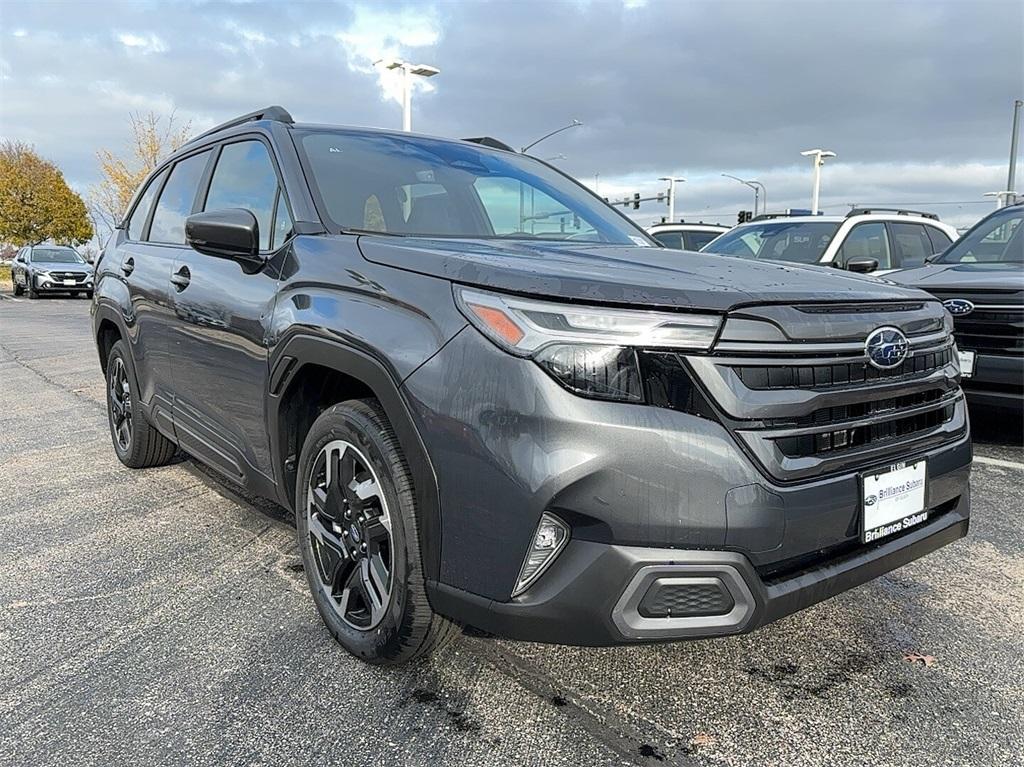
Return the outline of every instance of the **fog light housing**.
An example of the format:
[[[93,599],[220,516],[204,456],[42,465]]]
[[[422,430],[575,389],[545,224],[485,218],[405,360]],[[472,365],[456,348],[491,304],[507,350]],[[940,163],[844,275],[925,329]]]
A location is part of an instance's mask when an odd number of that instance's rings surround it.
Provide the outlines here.
[[[569,540],[569,529],[562,521],[552,514],[545,512],[542,516],[518,578],[512,597],[516,597],[528,589],[543,573],[555,559]]]

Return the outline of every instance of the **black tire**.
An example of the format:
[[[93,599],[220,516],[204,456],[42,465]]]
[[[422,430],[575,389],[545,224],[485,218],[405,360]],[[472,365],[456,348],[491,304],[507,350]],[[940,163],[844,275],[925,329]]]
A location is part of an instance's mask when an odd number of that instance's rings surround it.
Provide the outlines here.
[[[296,522],[299,545],[310,590],[321,617],[337,641],[353,655],[371,664],[394,665],[422,657],[444,646],[461,633],[458,625],[433,612],[426,594],[412,477],[396,436],[379,403],[373,399],[347,401],[328,408],[314,421],[301,450],[296,493]],[[326,585],[322,571],[324,553],[316,554],[310,532],[311,512],[306,510],[311,487],[322,471],[321,454],[327,451],[325,460],[331,460],[330,447],[341,443],[337,467],[342,474],[341,462],[354,446],[357,466],[365,462],[370,470],[358,475],[373,481],[379,517],[386,513],[390,521],[390,592],[379,613],[378,623],[364,630],[353,625],[341,612],[347,602],[336,595],[343,582],[357,582],[359,561],[352,542],[361,539],[346,530],[334,540],[343,546],[353,545],[353,555],[336,559],[333,586]],[[353,509],[339,488],[331,519],[338,519],[344,527],[353,523],[341,518],[340,508]],[[361,510],[375,501],[361,502],[351,496]],[[317,543],[317,553],[335,549],[321,549]],[[363,540],[371,540],[365,530]],[[366,511],[367,518],[376,512]]]
[[[113,346],[108,357],[106,372],[106,393],[109,425],[114,449],[119,460],[126,466],[137,469],[164,465],[170,462],[176,453],[176,445],[161,434],[147,420],[137,396],[138,386],[132,362],[128,355],[124,341],[119,340]],[[122,400],[118,402],[115,392],[121,392]],[[124,439],[126,421],[128,437]]]
[[[93,291],[87,291],[83,293],[85,294],[84,295],[87,300],[92,300],[94,295]]]
[[[28,284],[27,291],[29,299],[39,299],[39,294],[33,286],[31,278],[27,278],[28,280]]]

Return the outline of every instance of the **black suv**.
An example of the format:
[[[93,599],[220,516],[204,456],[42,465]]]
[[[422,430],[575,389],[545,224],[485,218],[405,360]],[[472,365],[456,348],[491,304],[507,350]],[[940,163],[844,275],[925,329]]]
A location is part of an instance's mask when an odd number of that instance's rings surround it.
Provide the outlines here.
[[[1016,204],[996,211],[983,219],[944,252],[931,258],[926,266],[892,273],[888,277],[897,282],[926,290],[941,299],[954,320],[954,333],[959,352],[964,391],[973,404],[1024,410],[1024,224],[1024,204]]]
[[[926,293],[830,270],[665,250],[599,198],[560,172],[489,139],[458,141],[376,130],[297,124],[278,106],[237,119],[191,141],[160,166],[143,185],[99,263],[92,321],[107,385],[113,448],[128,467],[154,466],[170,460],[179,447],[232,481],[294,510],[308,583],[323,620],[346,649],[372,663],[394,663],[428,652],[467,624],[495,635],[596,646],[742,633],[858,585],[967,534],[971,446],[948,313]]]

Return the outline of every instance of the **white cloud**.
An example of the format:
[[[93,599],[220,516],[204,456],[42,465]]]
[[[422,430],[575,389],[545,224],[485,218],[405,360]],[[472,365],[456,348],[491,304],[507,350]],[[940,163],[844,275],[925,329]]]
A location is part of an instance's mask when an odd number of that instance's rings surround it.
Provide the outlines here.
[[[26,37],[28,33],[26,29],[20,28],[13,30],[12,34],[14,37],[21,38]]]
[[[118,33],[117,38],[126,49],[146,55],[156,53],[162,53],[168,50],[166,43],[159,37],[152,33],[145,34],[123,33]]]
[[[379,86],[384,97],[400,103],[402,99],[401,75],[396,71],[374,66],[374,62],[383,59],[400,58],[410,55],[411,49],[436,46],[441,37],[441,28],[434,11],[388,10],[360,6],[355,9],[354,18],[349,27],[335,34],[334,38],[345,47],[349,55],[349,66],[354,71],[369,74],[376,73]],[[413,81],[414,88],[427,92],[434,91],[434,86],[430,81],[417,76]]]

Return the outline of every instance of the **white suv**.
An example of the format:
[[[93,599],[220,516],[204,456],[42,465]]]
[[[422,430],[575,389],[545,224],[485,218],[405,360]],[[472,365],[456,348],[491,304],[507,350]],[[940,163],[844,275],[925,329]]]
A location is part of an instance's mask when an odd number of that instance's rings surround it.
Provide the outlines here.
[[[729,227],[714,224],[678,222],[680,223],[666,223],[656,224],[648,228],[647,232],[665,248],[694,251],[698,251],[722,234],[729,231]]]
[[[873,208],[853,210],[845,216],[799,216],[793,217],[761,216],[751,222],[737,226],[704,247],[702,251],[748,258],[834,266],[857,272],[880,274],[896,269],[923,265],[930,255],[944,251],[958,236],[956,229],[941,222],[935,214],[907,210]]]

